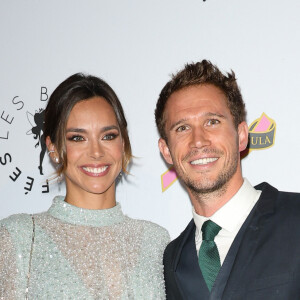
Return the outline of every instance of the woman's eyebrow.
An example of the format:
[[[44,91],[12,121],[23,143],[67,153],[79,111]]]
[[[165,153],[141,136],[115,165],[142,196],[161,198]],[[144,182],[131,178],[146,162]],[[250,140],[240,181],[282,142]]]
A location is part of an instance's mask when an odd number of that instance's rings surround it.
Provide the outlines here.
[[[77,132],[79,133],[84,132],[82,133],[86,132],[86,130],[81,128],[69,128],[65,131],[68,132]]]
[[[106,126],[101,129],[101,132],[104,132],[114,129],[119,131],[119,127],[115,125],[109,125],[111,126]]]
[[[71,127],[66,130],[67,133],[70,132],[82,133],[86,133],[88,131],[82,128],[73,128]],[[109,125],[111,126],[106,126],[102,128],[101,127],[101,132],[105,132],[113,129],[119,131],[119,127],[115,125]]]

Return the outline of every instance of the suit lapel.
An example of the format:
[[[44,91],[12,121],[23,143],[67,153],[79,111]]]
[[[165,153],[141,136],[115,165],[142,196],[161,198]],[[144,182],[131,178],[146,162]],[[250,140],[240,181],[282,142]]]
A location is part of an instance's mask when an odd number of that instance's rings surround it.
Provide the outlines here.
[[[232,244],[229,250],[223,263],[212,290],[210,296],[209,300],[212,300],[223,299],[222,297],[223,293],[228,281],[231,276],[231,273],[236,260],[237,254],[238,252],[245,233],[253,217],[255,210],[252,210],[252,211],[249,215],[239,231]],[[251,245],[253,245],[252,242]]]
[[[261,232],[263,231],[265,221],[274,213],[275,205],[275,201],[278,191],[274,188],[267,184],[264,183],[254,188],[262,191],[261,196],[244,223],[232,245],[228,253],[229,257],[234,248],[237,255],[232,258],[231,271],[229,275],[222,299],[227,299],[239,288],[240,288],[243,281],[243,277],[249,266],[256,252],[256,250],[260,243],[258,242],[261,236]],[[244,284],[248,284],[245,281]]]
[[[175,277],[178,285],[184,296],[184,299],[194,300],[208,299],[209,295],[209,291],[205,282],[198,264],[198,259],[196,251],[195,240],[195,229],[196,229],[193,219],[183,233],[181,243],[179,244],[177,254],[174,263]]]

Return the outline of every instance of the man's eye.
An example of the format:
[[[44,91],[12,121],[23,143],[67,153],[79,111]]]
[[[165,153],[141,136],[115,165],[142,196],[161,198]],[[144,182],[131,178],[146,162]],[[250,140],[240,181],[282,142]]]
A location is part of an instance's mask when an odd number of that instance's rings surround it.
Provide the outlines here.
[[[108,133],[110,134],[106,134],[103,138],[103,140],[111,140],[115,139],[118,135],[119,134],[112,133]]]
[[[210,119],[209,121],[208,119],[207,125],[216,125],[220,123],[220,121],[216,119]]]
[[[184,125],[180,126],[175,130],[178,132],[182,132],[188,129],[188,126]]]
[[[79,142],[84,140],[85,139],[81,136],[76,135],[69,137],[68,140],[71,141]]]

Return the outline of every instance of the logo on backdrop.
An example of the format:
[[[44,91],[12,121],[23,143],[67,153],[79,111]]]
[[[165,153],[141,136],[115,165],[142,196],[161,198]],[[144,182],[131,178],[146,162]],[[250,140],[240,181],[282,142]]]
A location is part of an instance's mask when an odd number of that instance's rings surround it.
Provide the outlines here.
[[[42,165],[44,157],[46,150],[46,145],[44,139],[43,129],[44,119],[44,110],[40,108],[38,112],[36,110],[34,115],[31,113],[27,111],[26,114],[27,114],[27,118],[32,128],[28,131],[27,130],[27,135],[32,134],[33,134],[33,138],[37,141],[35,145],[35,148],[40,147],[39,165],[38,166],[40,173],[40,175],[43,175],[43,167]]]
[[[33,135],[33,143],[32,147],[40,149],[39,156],[37,160],[36,166],[39,170],[40,175],[43,175],[43,162],[46,150],[46,145],[44,139],[43,131],[44,117],[44,109],[40,108],[33,113],[26,110],[26,117],[28,121],[24,124],[24,128],[30,128],[27,132],[23,131],[28,135]],[[23,174],[23,169],[15,159],[12,153],[0,151],[0,165],[4,166],[8,164],[12,164],[14,168],[12,172],[7,176],[14,182],[20,182],[23,186],[24,192],[26,195],[32,190],[35,181],[35,177],[31,174]],[[4,122],[9,129],[5,132],[0,131],[0,144],[4,143],[10,140],[10,127],[13,123],[16,117],[9,115],[4,109],[1,114],[0,122]],[[25,105],[24,101],[20,100],[19,96],[15,96],[11,101],[17,111],[22,111]],[[41,87],[40,94],[40,101],[45,102],[48,100],[47,87]],[[49,193],[49,185],[47,181],[41,188],[41,193]],[[5,147],[1,146],[1,150]],[[1,126],[2,128],[5,126]]]
[[[247,148],[249,153],[253,150],[262,150],[267,149],[273,146],[275,142],[276,124],[274,120],[270,118],[263,112],[260,117],[252,122],[249,127],[249,140]],[[162,192],[166,191],[177,179],[177,175],[175,170],[173,166],[161,175],[161,182]]]
[[[276,125],[275,121],[267,116],[264,112],[259,118],[253,121],[249,127],[249,140],[248,144],[249,152],[253,150],[261,150],[269,148],[273,146],[275,141]]]

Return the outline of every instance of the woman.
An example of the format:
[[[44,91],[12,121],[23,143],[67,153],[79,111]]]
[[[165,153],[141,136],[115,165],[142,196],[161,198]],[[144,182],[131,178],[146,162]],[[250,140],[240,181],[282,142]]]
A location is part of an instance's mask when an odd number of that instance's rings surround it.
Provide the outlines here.
[[[131,219],[124,215],[115,198],[115,183],[121,172],[126,172],[127,165],[131,158],[131,148],[128,136],[126,121],[121,104],[111,87],[97,77],[75,74],[67,79],[58,86],[51,96],[45,111],[45,121],[44,134],[50,157],[55,165],[59,176],[64,175],[66,183],[66,197],[55,197],[49,211],[31,216],[26,214],[14,215],[0,222],[0,299],[87,299],[165,299],[163,275],[162,258],[164,249],[169,240],[166,230],[150,222]]]

